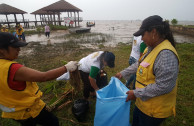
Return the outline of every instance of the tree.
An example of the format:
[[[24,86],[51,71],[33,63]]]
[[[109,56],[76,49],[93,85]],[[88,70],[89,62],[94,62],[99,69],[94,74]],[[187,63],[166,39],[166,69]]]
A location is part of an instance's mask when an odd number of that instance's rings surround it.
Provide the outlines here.
[[[172,25],[175,25],[179,22],[175,19],[172,19],[171,21]]]

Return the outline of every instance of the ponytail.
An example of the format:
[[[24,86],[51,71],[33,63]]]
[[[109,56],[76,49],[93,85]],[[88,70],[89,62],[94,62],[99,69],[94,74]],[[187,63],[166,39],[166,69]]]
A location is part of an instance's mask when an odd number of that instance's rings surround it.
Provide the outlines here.
[[[173,47],[174,46],[175,48],[175,43],[173,35],[170,29],[169,23],[167,21],[163,21],[160,25],[153,26],[147,29],[149,30],[146,30],[150,32],[154,27],[156,29],[160,36],[161,37],[165,39],[169,40]]]
[[[173,35],[170,29],[169,23],[167,21],[163,21],[164,33],[165,34],[163,34],[165,39],[167,39],[171,42],[172,46],[176,47],[175,46],[175,43]]]

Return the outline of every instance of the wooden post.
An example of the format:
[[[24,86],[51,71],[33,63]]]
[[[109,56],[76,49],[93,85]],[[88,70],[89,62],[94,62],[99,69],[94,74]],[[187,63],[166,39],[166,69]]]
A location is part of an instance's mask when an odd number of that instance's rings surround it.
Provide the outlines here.
[[[25,24],[24,15],[22,14],[24,26],[25,26]]]
[[[51,24],[53,25],[52,13],[51,15],[50,13]]]
[[[48,24],[50,24],[50,19],[48,14],[47,13],[48,20]]]
[[[37,22],[36,13],[35,16],[35,26],[37,26]]]
[[[76,13],[74,11],[74,16],[75,28],[76,26]]]
[[[60,13],[59,11],[58,16],[59,25],[61,25],[60,18]]]
[[[71,16],[72,19],[72,12],[70,12]],[[70,25],[73,27],[73,24]]]
[[[78,14],[78,28],[79,26],[79,11],[77,12]]]
[[[16,14],[14,14],[14,16],[16,24],[17,26],[17,21]]]
[[[41,27],[42,25],[42,18],[40,13],[40,17]]]
[[[9,29],[10,27],[9,22],[7,14],[6,15],[7,22],[8,24]]]
[[[54,23],[56,26],[55,16],[55,12],[54,15]]]

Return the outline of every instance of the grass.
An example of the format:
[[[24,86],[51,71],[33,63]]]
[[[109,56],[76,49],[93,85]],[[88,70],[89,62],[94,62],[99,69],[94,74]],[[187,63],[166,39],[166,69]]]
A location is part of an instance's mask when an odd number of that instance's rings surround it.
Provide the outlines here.
[[[176,47],[180,58],[180,68],[178,80],[177,106],[177,112],[176,117],[169,117],[161,126],[194,126],[194,103],[193,105],[194,97],[194,93],[192,89],[194,89],[194,84],[193,86],[194,79],[193,74],[194,76],[194,44],[179,44],[178,43]],[[18,61],[26,66],[42,71],[46,71],[63,65],[63,61],[78,60],[90,53],[97,50],[91,49],[80,48],[80,46],[67,45],[62,46],[60,45],[46,46],[42,46],[34,44],[30,44],[30,47],[24,47],[27,48],[34,48],[34,52],[32,55],[19,57]],[[128,66],[128,61],[130,53],[131,47],[132,46],[120,43],[116,48],[108,48],[101,45],[100,48],[102,50],[108,50],[114,52],[116,57],[115,68],[111,69],[105,67],[105,70],[108,74],[108,78],[115,75],[115,74],[123,69]],[[56,100],[56,98],[60,96],[68,86],[70,82],[62,81],[58,82],[54,81],[49,82],[39,83],[40,89],[44,92],[43,99],[47,104],[50,104]],[[67,119],[73,120],[77,122],[73,115],[71,111],[72,105],[71,103],[59,111],[55,110],[52,112],[59,118],[60,126],[85,126],[85,125],[73,123]],[[92,126],[94,118],[95,112],[95,99],[91,98],[90,101],[90,108],[86,120],[86,126]],[[0,118],[0,126],[19,126],[18,123],[10,119],[4,119]],[[64,99],[63,103],[69,100],[75,100],[82,97],[82,92],[68,95],[66,99]],[[132,113],[134,105],[134,102],[132,102],[131,113],[131,120],[132,118]],[[121,80],[124,82],[126,80]]]

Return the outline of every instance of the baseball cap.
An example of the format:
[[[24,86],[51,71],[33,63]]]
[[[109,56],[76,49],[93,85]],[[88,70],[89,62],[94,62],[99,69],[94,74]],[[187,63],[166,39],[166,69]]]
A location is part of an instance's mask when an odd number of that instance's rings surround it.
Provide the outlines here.
[[[116,65],[114,63],[115,59],[115,55],[111,52],[106,52],[104,57],[104,61],[108,63],[106,64],[111,68],[112,68]]]
[[[4,32],[1,32],[0,35],[0,48],[5,48],[9,46],[14,47],[18,48],[16,47],[22,47],[27,45],[28,43],[20,41],[14,36],[12,34]]]
[[[139,30],[132,35],[137,36],[139,36],[143,34],[146,30],[149,30],[147,29],[154,26],[161,25],[163,23],[163,19],[159,16],[157,15],[153,15],[155,16],[151,16],[143,20],[142,24]]]

